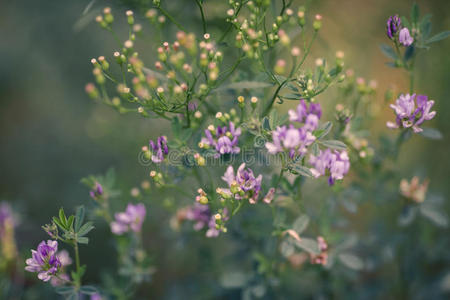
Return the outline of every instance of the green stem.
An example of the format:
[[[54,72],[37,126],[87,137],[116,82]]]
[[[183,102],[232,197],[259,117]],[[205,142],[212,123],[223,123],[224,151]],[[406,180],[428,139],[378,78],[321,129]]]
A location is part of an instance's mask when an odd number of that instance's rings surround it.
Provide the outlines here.
[[[79,253],[78,244],[75,240],[74,244],[75,258],[76,266],[76,270],[77,274],[80,274],[80,264]],[[74,284],[78,289],[81,285],[81,281],[79,277]]]
[[[203,8],[202,3],[198,0],[196,0],[196,2],[200,10],[202,20],[203,32],[204,34],[207,33],[206,25],[206,21]]]
[[[186,31],[183,26],[179,23],[165,10],[161,7],[159,6],[158,8],[162,14],[168,18],[171,22],[175,24],[178,28],[179,29],[186,32]]]

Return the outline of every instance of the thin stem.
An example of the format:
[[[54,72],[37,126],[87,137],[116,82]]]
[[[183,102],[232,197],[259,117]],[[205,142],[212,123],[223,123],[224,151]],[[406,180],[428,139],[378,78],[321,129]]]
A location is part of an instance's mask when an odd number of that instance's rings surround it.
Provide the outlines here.
[[[79,253],[78,244],[75,240],[74,247],[75,254],[76,270],[79,275],[80,268],[80,264]],[[75,283],[75,284],[78,288],[81,284],[80,279],[78,279]]]
[[[202,20],[203,32],[204,34],[207,33],[206,25],[206,21],[205,17],[202,3],[198,0],[196,0],[196,2],[200,10]]]
[[[305,51],[301,61],[299,63],[295,68],[293,73],[291,70],[291,74],[293,74],[297,73],[300,68],[303,64],[308,56],[314,41],[315,41],[317,35],[317,31],[315,31],[313,36],[308,46]],[[289,78],[288,78],[279,85],[266,108],[263,113],[263,116],[267,115],[271,109],[281,89],[289,80]]]
[[[161,7],[159,6],[158,8],[162,14],[168,18],[171,22],[175,24],[178,28],[179,29],[186,32],[186,31],[183,26],[179,23],[165,10]]]

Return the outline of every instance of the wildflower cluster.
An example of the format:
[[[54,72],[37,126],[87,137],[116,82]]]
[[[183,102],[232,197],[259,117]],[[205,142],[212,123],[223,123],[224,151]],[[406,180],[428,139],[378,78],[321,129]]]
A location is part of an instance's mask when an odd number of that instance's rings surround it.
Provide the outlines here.
[[[289,127],[284,126],[278,127],[272,133],[272,141],[265,144],[266,147],[269,153],[274,154],[287,151],[290,157],[293,158],[297,155],[304,155],[307,151],[307,146],[311,145],[316,139],[312,132],[317,129],[322,112],[319,104],[312,103],[308,106],[304,100],[301,100],[296,110],[289,110],[289,121],[304,124],[299,128],[295,128],[293,124],[290,124]]]
[[[173,216],[170,223],[177,231],[186,220],[190,232],[197,231],[209,238],[216,238],[230,231],[227,240],[236,240],[232,248],[242,255],[243,266],[253,266],[238,284],[244,298],[272,298],[266,291],[280,290],[279,280],[290,267],[331,268],[336,261],[354,271],[376,269],[376,263],[350,253],[357,243],[347,240],[348,230],[339,230],[353,221],[344,215],[336,216],[341,207],[354,214],[364,189],[368,195],[380,189],[380,198],[392,199],[392,184],[387,180],[399,180],[384,163],[394,161],[410,127],[416,133],[428,131],[421,125],[437,116],[429,96],[414,94],[414,60],[419,48],[428,46],[427,19],[420,21],[415,11],[410,21],[395,14],[387,20],[387,35],[394,46],[384,45],[381,49],[393,60],[389,65],[406,70],[410,77],[410,93],[399,95],[392,107],[396,116],[395,122],[386,122],[389,128],[403,128],[396,142],[384,137],[377,147],[366,126],[377,120],[382,108],[375,98],[378,82],[355,76],[354,70],[344,68],[344,52],[336,51],[330,62],[324,57],[314,58],[309,69],[305,64],[323,22],[322,15],[308,16],[306,6],[294,7],[293,1],[252,0],[246,1],[229,0],[226,14],[219,14],[229,27],[213,38],[213,24],[205,21],[204,1],[194,1],[200,11],[203,33],[201,37],[187,31],[162,5],[161,1],[153,0],[153,7],[144,15],[156,33],[150,37],[157,40],[152,62],[146,63],[137,50],[144,30],[133,11],[127,11],[124,16],[129,27],[128,35],[122,42],[113,31],[114,17],[109,7],[95,19],[101,27],[113,33],[118,48],[110,55],[91,59],[95,83],[86,84],[87,95],[123,113],[136,112],[142,116],[170,122],[171,134],[160,133],[140,149],[139,162],[156,164],[147,177],[122,194],[117,188],[114,172],[110,171],[104,176],[90,176],[81,180],[88,187],[92,211],[89,217],[99,219],[109,226],[117,255],[117,274],[106,279],[112,298],[128,298],[140,291],[139,284],[149,280],[155,271],[145,247],[144,223],[149,202],[155,198],[162,209]],[[85,222],[85,208],[79,207],[75,214],[67,217],[63,209],[43,228],[52,239],[40,243],[26,262],[25,270],[36,273],[39,280],[49,281],[60,293],[74,298],[92,294],[92,300],[104,297],[97,288],[84,285],[85,266],[80,263],[79,246],[89,244],[88,234],[94,227],[92,221]],[[431,219],[437,215],[424,204],[429,183],[414,179],[400,181],[400,193],[407,209],[420,209],[423,215]],[[4,241],[13,241],[15,222],[10,211],[0,204],[0,239],[3,257],[16,251],[3,249]],[[329,111],[322,100],[323,93],[335,84],[339,84],[339,95]],[[177,28],[175,40],[166,41],[162,27],[168,19]],[[329,186],[318,180],[312,186],[326,187],[320,197],[306,186],[320,176],[327,176]],[[289,101],[295,105],[282,114],[275,107]],[[67,251],[59,249],[61,242],[73,248],[73,262]],[[369,244],[366,248],[387,252]],[[345,185],[335,183],[345,179]],[[384,238],[374,235],[374,241]]]
[[[396,115],[396,121],[394,122],[389,121],[387,124],[388,127],[393,129],[400,128],[411,128],[417,133],[424,130],[419,126],[425,121],[433,119],[436,114],[436,111],[430,111],[434,104],[434,100],[428,100],[428,96],[424,95],[408,94],[405,95],[401,94],[394,104],[389,105],[394,111]]]
[[[115,221],[110,223],[111,231],[115,234],[120,235],[131,230],[131,231],[136,232],[140,232],[146,213],[145,205],[141,203],[135,205],[131,204],[128,204],[125,212],[120,212],[115,214]]]

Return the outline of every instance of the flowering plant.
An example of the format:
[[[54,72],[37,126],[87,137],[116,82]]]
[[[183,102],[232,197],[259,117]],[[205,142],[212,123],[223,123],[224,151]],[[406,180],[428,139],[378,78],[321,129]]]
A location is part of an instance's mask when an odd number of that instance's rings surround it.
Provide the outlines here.
[[[427,193],[429,181],[413,177],[410,182],[394,172],[402,145],[415,135],[437,140],[443,135],[431,125],[440,113],[416,83],[417,59],[431,44],[449,36],[448,31],[430,37],[430,17],[419,18],[418,6],[414,4],[410,19],[396,15],[387,18],[386,33],[389,44],[383,44],[380,49],[391,60],[387,66],[407,72],[410,90],[397,93],[389,90],[382,105],[376,101],[377,83],[358,76],[346,65],[344,51],[337,50],[318,58],[315,53],[322,27],[327,25],[327,17],[314,13],[308,0],[303,6],[292,0],[230,0],[213,5],[203,0],[193,1],[200,20],[200,34],[174,13],[176,9],[170,1],[139,1],[135,10],[103,8],[94,21],[112,37],[115,49],[91,59],[93,82],[86,84],[85,91],[96,103],[107,106],[121,114],[142,119],[148,139],[132,144],[144,175],[120,169],[118,176],[112,168],[103,175],[90,175],[80,180],[87,187],[85,205],[77,208],[74,215],[66,216],[64,209],[43,228],[50,238],[40,242],[22,268],[53,286],[56,292],[68,299],[128,299],[159,297],[269,299],[298,297],[299,290],[307,298],[348,298],[346,290],[358,277],[365,290],[373,289],[372,283],[365,279],[389,273],[393,258],[411,257],[394,254],[411,246],[400,242],[404,230],[420,230],[416,216],[420,215],[434,224],[433,233],[448,226],[447,216],[439,210],[442,204]],[[10,207],[0,203],[1,268],[7,269],[19,256],[14,238],[16,223]],[[80,262],[85,253],[94,252],[100,236],[107,236],[109,248],[101,250],[112,262],[102,274]],[[412,295],[406,284],[407,263],[401,263],[398,270],[399,292],[387,284],[381,293],[407,298]],[[376,221],[357,228],[356,221],[367,210],[375,211]],[[374,124],[385,124],[393,131],[375,140]],[[175,282],[160,283],[176,270],[181,273]],[[394,117],[382,118],[382,108],[393,108]],[[367,297],[364,289],[353,291],[352,297]],[[389,210],[389,219],[382,223],[382,210]],[[152,288],[164,290],[154,297]],[[376,232],[374,224],[388,229]],[[159,254],[156,245],[164,249]]]

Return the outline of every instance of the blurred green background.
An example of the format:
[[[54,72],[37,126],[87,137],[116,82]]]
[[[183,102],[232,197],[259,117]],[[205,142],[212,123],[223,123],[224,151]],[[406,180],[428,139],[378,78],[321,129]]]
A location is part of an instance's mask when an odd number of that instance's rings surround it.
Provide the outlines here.
[[[131,8],[139,10],[146,1],[94,1],[90,12],[82,15],[90,0],[66,1],[18,1],[0,2],[0,200],[9,200],[21,217],[21,223],[17,230],[17,241],[22,252],[33,247],[47,235],[39,228],[63,206],[69,211],[78,205],[89,203],[88,191],[80,182],[81,178],[91,174],[104,173],[110,166],[115,168],[120,186],[130,189],[148,176],[148,170],[138,163],[139,148],[149,140],[166,132],[168,123],[138,117],[134,114],[121,116],[110,108],[92,102],[84,92],[85,83],[92,81],[90,58],[111,54],[115,48],[114,40],[92,20],[104,6],[111,6],[116,16]],[[403,73],[385,66],[386,59],[379,49],[379,44],[387,41],[385,34],[385,20],[392,14],[408,15],[413,1],[368,0],[312,1],[311,12],[323,14],[324,19],[320,37],[312,50],[314,57],[332,57],[337,50],[344,50],[346,65],[354,69],[356,74],[378,82],[377,101],[384,104],[384,91],[394,85],[397,91],[405,91],[408,85]],[[448,157],[450,120],[450,38],[435,45],[417,61],[417,92],[427,94],[436,101],[435,109],[438,113],[432,124],[444,134],[444,140],[432,141],[416,137],[407,143],[400,159],[399,172],[409,179],[414,173],[431,179],[430,190],[447,198],[450,193],[450,161]],[[151,217],[165,212],[152,211],[150,207],[146,240],[158,261],[157,266],[162,275],[146,288],[163,293],[169,279],[189,284],[189,271],[178,268],[166,257],[157,256],[168,247],[164,242],[170,231],[166,223],[153,222]],[[108,265],[112,255],[108,249],[108,228],[100,226],[92,235],[92,246],[82,254],[90,267],[89,279],[96,280],[99,275],[97,269]],[[433,34],[450,28],[450,0],[432,1],[418,1],[422,14],[432,13]],[[185,26],[199,33],[200,19],[194,1],[171,0],[167,5],[175,17],[182,18]],[[387,105],[382,110],[374,132],[387,131],[385,121],[394,117]],[[213,19],[221,1],[205,1],[208,21],[219,26],[224,24]],[[127,193],[123,195],[123,204],[131,198]],[[319,99],[326,106],[326,94]],[[195,241],[201,251],[202,243],[200,239]],[[153,50],[157,45],[145,44]],[[294,7],[303,2],[295,1]]]

